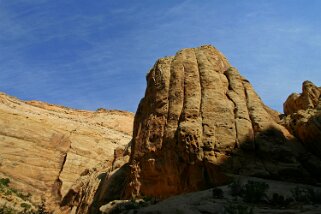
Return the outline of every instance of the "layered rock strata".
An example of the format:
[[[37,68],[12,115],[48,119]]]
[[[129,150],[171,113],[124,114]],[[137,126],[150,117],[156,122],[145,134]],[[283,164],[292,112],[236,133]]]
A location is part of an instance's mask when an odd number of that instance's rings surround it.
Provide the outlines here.
[[[127,147],[119,147],[114,150],[114,157],[112,161],[106,161],[98,164],[98,165],[91,169],[84,171],[74,184],[71,187],[68,192],[63,199],[60,205],[60,209],[56,209],[55,213],[66,213],[64,214],[73,213],[81,214],[86,213],[99,213],[99,208],[104,205],[106,201],[110,201],[121,197],[122,189],[129,171],[128,163],[130,152],[130,147],[126,146]]]
[[[24,102],[1,92],[0,100],[0,177],[4,177],[9,178],[14,188],[31,193],[34,201],[46,200],[48,204],[52,205],[59,202],[79,176],[85,169],[94,167],[103,160],[113,160],[114,149],[121,145],[127,145],[131,138],[133,117],[132,113],[117,111],[111,111],[100,109],[96,112],[76,110],[72,109],[36,101]]]

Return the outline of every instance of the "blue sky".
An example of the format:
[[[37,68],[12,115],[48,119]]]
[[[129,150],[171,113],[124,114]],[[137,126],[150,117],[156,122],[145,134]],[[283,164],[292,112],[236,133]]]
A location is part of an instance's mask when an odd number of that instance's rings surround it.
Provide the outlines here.
[[[282,104],[291,92],[301,92],[301,83],[305,80],[311,80],[317,85],[321,86],[321,0],[243,0],[162,1],[146,0],[97,0],[93,1],[77,0],[0,0],[0,91],[27,100],[34,99],[76,108],[94,110],[98,108],[116,109],[136,111],[139,100],[143,97],[146,85],[145,76],[157,58],[174,54],[178,49],[199,46],[203,44],[211,44],[218,48],[229,60],[252,84],[265,103],[272,108],[282,111]]]

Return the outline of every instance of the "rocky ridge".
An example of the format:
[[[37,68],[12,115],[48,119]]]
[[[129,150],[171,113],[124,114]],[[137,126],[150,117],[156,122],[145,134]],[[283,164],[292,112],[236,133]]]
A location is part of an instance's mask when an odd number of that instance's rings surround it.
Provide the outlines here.
[[[131,169],[123,197],[142,196],[167,197],[173,195],[200,190],[229,182],[228,174],[236,174],[289,181],[315,183],[321,180],[315,170],[321,171],[321,160],[302,147],[301,143],[281,124],[277,113],[265,106],[248,81],[243,77],[239,73],[218,50],[211,46],[202,46],[197,48],[182,49],[173,57],[167,57],[158,60],[147,76],[147,87],[145,96],[140,103],[135,116],[131,157],[129,162]],[[301,157],[306,157],[310,160],[309,165],[302,161]]]
[[[117,205],[126,206],[132,202],[123,199],[152,198],[157,200],[184,193],[193,192],[230,183],[234,176],[239,175],[250,177],[263,178],[267,181],[275,180],[316,185],[321,182],[321,163],[320,158],[295,137],[291,129],[287,129],[279,113],[267,107],[256,93],[248,80],[241,76],[237,70],[231,66],[225,57],[214,47],[208,45],[195,48],[182,49],[174,56],[159,59],[147,75],[147,88],[144,97],[140,103],[135,116],[130,158],[129,162],[116,169],[112,172],[110,168],[90,174],[89,180],[84,177],[80,178],[71,193],[72,197],[64,197],[63,211],[73,210],[75,214],[86,212],[90,213],[109,212],[110,207]],[[86,195],[85,191],[89,186],[97,191],[92,191],[82,200],[82,195]],[[105,172],[104,179],[96,179]],[[128,153],[124,152],[120,157],[127,157]]]
[[[319,157],[321,156],[321,87],[316,87],[313,83],[309,81],[305,81],[302,85],[302,93],[300,94],[294,93],[290,95],[284,104],[284,110],[285,114],[284,123],[285,125],[290,131],[292,133],[301,140],[301,141],[305,147]],[[321,178],[321,171],[319,171],[319,175]]]
[[[181,209],[187,212],[186,207],[200,212],[218,209],[224,213],[224,206],[230,203],[230,198],[218,201],[211,198],[211,190],[196,192],[216,186],[221,186],[226,196],[226,185],[240,175],[250,180],[261,178],[272,186],[273,191],[279,191],[284,187],[289,190],[297,185],[308,184],[316,186],[321,184],[320,135],[320,88],[307,81],[303,85],[303,93],[291,95],[284,105],[284,116],[266,106],[254,90],[248,80],[241,76],[238,72],[216,48],[206,45],[196,48],[183,49],[174,56],[159,59],[147,75],[147,89],[135,115],[132,140],[130,136],[132,126],[125,121],[132,118],[130,114],[117,111],[108,111],[101,109],[95,112],[80,111],[35,101],[31,102],[24,102],[3,94],[0,98],[0,125],[4,128],[1,134],[0,148],[12,149],[0,155],[0,176],[11,177],[14,185],[22,189],[36,191],[38,195],[60,204],[60,208],[55,207],[55,213],[110,213],[116,206],[125,207],[124,213],[157,213],[161,209],[164,213]],[[161,200],[175,195],[194,192],[190,194],[172,198],[148,208],[139,209],[136,202],[145,204],[146,199]],[[46,154],[46,161],[40,166],[46,170],[36,170],[32,166],[45,158],[38,154]],[[259,213],[266,213],[266,206],[254,208]],[[42,152],[29,154],[29,145]],[[314,213],[320,206],[307,208],[307,213]],[[26,155],[27,159],[13,156],[14,153]],[[284,181],[281,185],[275,184],[272,180]],[[301,204],[292,204],[289,209],[295,208]],[[273,210],[279,214],[287,210],[282,210]],[[127,205],[135,207],[126,211]],[[29,162],[30,167],[26,168],[25,162]],[[107,147],[97,146],[100,142]],[[175,206],[179,202],[183,206]]]
[[[78,110],[68,108],[37,101],[30,101],[26,102],[2,93],[0,93],[0,177],[9,178],[13,187],[22,191],[31,193],[33,201],[39,202],[45,200],[49,209],[53,209],[84,170],[89,169],[95,166],[103,160],[113,161],[114,149],[118,147],[127,145],[131,139],[133,114],[128,112],[116,111],[101,109],[94,112]]]

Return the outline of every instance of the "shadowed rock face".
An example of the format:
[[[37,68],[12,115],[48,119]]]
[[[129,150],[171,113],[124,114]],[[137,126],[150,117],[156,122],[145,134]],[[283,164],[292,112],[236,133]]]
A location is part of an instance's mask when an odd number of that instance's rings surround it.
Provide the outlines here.
[[[301,165],[299,158],[302,154],[308,155],[295,138],[282,126],[278,124],[278,113],[265,106],[253,89],[249,81],[242,77],[235,68],[232,68],[228,61],[218,50],[211,46],[202,46],[197,48],[184,49],[180,51],[173,57],[167,57],[158,60],[147,76],[147,87],[145,96],[141,101],[135,116],[132,149],[130,164],[131,170],[124,193],[124,197],[143,195],[155,196],[161,198],[185,192],[195,191],[214,185],[222,184],[228,181],[226,173],[241,174],[262,177],[301,181],[314,181],[309,171]]]
[[[129,147],[119,147],[114,150],[114,157],[112,161],[108,160],[99,164],[93,168],[83,173],[71,187],[68,192],[62,200],[60,204],[60,208],[56,209],[54,213],[66,213],[64,214],[75,213],[79,214],[88,213],[99,213],[99,209],[106,201],[110,201],[116,198],[120,198],[122,188],[123,188],[129,168],[127,163],[129,159]]]
[[[305,81],[302,86],[302,94],[297,94],[295,93],[290,95],[284,104],[284,111],[287,116],[286,116],[284,120],[285,124],[290,131],[292,133],[299,138],[305,147],[313,153],[320,157],[321,155],[321,88],[316,86],[310,81]]]

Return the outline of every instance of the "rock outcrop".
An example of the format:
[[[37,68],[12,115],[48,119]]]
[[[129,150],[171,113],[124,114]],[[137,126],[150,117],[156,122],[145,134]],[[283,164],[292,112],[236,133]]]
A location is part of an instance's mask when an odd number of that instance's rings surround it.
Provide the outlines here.
[[[41,205],[39,205],[39,208],[36,206],[29,200],[30,194],[24,194],[10,187],[10,180],[7,178],[0,178],[0,212],[1,214],[22,213],[36,213],[41,209],[39,209]]]
[[[22,191],[31,193],[34,201],[46,200],[47,206],[52,205],[51,209],[54,209],[54,205],[59,202],[82,172],[88,170],[104,160],[112,162],[114,154],[114,149],[118,147],[127,145],[131,141],[133,114],[128,112],[116,111],[112,111],[100,109],[95,112],[77,110],[35,101],[25,102],[1,93],[0,100],[0,177],[4,177],[9,178],[13,187]]]
[[[13,187],[33,194],[33,201],[46,199],[46,206],[58,213],[90,213],[107,212],[122,205],[122,200],[110,202],[119,199],[152,198],[154,201],[183,193],[193,192],[229,183],[234,177],[244,176],[299,183],[321,184],[320,138],[321,110],[320,97],[321,89],[308,82],[303,83],[303,93],[299,95],[291,95],[284,105],[286,115],[280,121],[280,114],[266,106],[255,92],[248,80],[241,76],[237,70],[231,66],[225,57],[214,47],[208,45],[195,48],[183,49],[174,56],[159,59],[147,75],[147,87],[144,98],[140,102],[134,120],[131,113],[100,109],[95,112],[76,110],[35,101],[25,102],[0,93],[0,177],[10,178]],[[141,213],[152,212],[160,206],[165,213],[177,208],[164,202],[151,208],[141,209]],[[196,193],[194,203],[204,201],[200,193]],[[135,201],[124,200],[128,206],[135,205]],[[222,201],[218,206],[223,206],[230,201]],[[203,210],[203,206],[197,206],[192,209]],[[184,203],[190,199],[182,197]],[[132,122],[134,122],[132,139]]]
[[[321,87],[318,87],[314,85],[311,81],[304,81],[302,85],[302,93],[300,94],[294,93],[289,96],[284,104],[284,112],[287,116],[288,115],[298,112],[299,110],[316,109],[321,109],[321,99],[320,101],[321,93]]]
[[[130,153],[130,147],[126,146],[127,147],[119,147],[114,150],[114,159],[111,161],[108,160],[99,164],[95,167],[84,172],[71,187],[68,192],[62,200],[60,210],[56,209],[56,213],[76,213],[80,214],[87,213],[98,213],[100,208],[106,201],[110,201],[121,197],[122,188],[125,182],[129,169],[127,162],[128,162]]]
[[[130,172],[127,176],[127,184],[124,190],[123,198],[129,198],[139,196],[149,196],[162,198],[186,192],[190,192],[229,182],[228,174],[238,174],[266,178],[311,183],[320,181],[320,177],[313,171],[321,169],[320,160],[305,150],[296,138],[288,132],[286,128],[279,124],[278,113],[265,106],[248,81],[243,77],[239,73],[218,50],[211,46],[203,46],[196,48],[184,49],[180,51],[173,57],[167,57],[158,60],[147,76],[147,87],[145,96],[141,101],[135,116],[130,163]],[[314,160],[310,165],[302,163],[301,157],[306,157],[310,160]]]
[[[290,95],[284,104],[284,110],[286,117],[284,118],[284,122],[289,131],[299,138],[305,147],[310,151],[319,157],[321,156],[321,87],[316,87],[313,83],[309,81],[304,81],[302,88],[302,94],[297,94],[295,93]],[[321,171],[320,174],[321,177]]]

